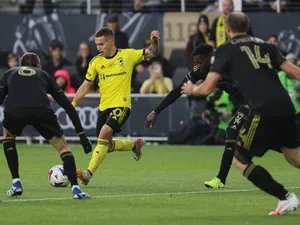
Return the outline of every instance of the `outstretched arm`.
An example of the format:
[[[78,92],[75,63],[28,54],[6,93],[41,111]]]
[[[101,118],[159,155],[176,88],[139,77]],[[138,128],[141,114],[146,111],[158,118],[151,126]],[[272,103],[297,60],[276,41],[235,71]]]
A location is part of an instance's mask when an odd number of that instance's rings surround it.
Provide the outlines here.
[[[183,94],[179,93],[181,92],[181,87],[184,83],[188,81],[189,80],[185,77],[181,84],[174,88],[162,101],[147,117],[144,123],[144,128],[152,128],[154,125],[157,119],[157,116],[166,108],[177,100]]]
[[[151,32],[150,41],[151,39],[151,44],[149,48],[145,49],[145,55],[144,55],[146,59],[153,58],[159,56],[159,42],[160,36],[159,31],[155,30]]]

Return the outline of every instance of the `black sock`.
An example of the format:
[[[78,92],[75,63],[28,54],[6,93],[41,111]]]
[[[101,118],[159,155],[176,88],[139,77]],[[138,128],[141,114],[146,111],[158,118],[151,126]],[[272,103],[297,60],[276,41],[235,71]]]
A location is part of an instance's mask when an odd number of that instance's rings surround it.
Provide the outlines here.
[[[274,196],[280,200],[286,200],[286,195],[287,197],[288,192],[282,185],[274,180],[269,172],[262,167],[254,164],[252,162],[245,170],[243,174],[244,176],[256,186],[262,190],[273,196]]]
[[[217,176],[221,181],[224,185],[226,183],[226,179],[228,175],[229,171],[231,167],[232,162],[234,154],[234,149],[230,148],[232,147],[225,146],[225,150],[222,157],[220,168],[219,172]]]
[[[60,156],[63,162],[64,169],[67,176],[71,184],[71,186],[76,185],[78,185],[77,179],[76,170],[75,160],[73,155],[72,152],[65,152],[60,155],[62,156]]]
[[[16,145],[14,140],[10,139],[4,139],[3,142],[4,152],[7,162],[9,168],[13,179],[18,178],[19,178],[19,169],[18,154],[16,149]]]

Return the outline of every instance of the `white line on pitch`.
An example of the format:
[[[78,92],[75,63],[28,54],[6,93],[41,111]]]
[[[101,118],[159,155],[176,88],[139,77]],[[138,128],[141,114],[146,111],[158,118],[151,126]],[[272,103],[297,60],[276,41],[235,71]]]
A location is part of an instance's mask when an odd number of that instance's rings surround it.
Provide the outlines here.
[[[92,199],[113,198],[135,197],[159,196],[172,195],[183,195],[200,194],[204,194],[225,193],[233,193],[244,192],[259,191],[259,189],[253,188],[249,189],[234,189],[209,191],[200,191],[180,192],[175,192],[155,193],[146,193],[130,194],[110,195],[96,196],[92,196]],[[70,198],[65,197],[63,198],[42,198],[24,199],[4,200],[0,201],[2,203],[10,203],[27,202],[48,201],[70,200],[72,200],[71,196]],[[287,187],[287,189],[299,189],[300,187],[298,186],[294,186],[296,187]]]

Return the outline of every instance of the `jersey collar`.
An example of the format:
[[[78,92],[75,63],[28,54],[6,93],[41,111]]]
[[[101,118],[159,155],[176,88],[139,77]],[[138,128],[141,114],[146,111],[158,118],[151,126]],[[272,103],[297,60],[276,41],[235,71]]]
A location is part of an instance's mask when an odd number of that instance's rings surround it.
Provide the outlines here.
[[[114,55],[110,57],[105,57],[106,59],[110,59],[114,58],[117,54],[118,52],[118,48],[116,48],[116,51]]]

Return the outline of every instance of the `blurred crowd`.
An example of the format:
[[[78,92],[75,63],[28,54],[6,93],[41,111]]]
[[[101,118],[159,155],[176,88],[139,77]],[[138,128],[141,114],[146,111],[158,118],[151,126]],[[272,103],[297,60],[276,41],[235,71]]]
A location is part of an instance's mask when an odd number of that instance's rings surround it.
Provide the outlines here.
[[[97,8],[103,12],[110,12],[114,13],[127,12],[160,12],[181,11],[181,0],[95,0],[91,2],[94,8]],[[14,8],[21,13],[33,13],[35,7],[37,2],[43,2],[43,8],[45,13],[59,12],[63,12],[65,8],[78,8],[82,14],[87,13],[87,0],[81,0],[68,1],[58,0],[23,0],[21,1],[11,0],[11,5],[15,5],[19,2],[21,3]],[[204,11],[209,12],[218,11],[219,7],[219,0],[185,0],[185,11]],[[277,6],[276,0],[242,0],[243,11],[277,11],[278,4]],[[281,11],[299,11],[300,5],[298,0],[280,0],[280,5]]]

